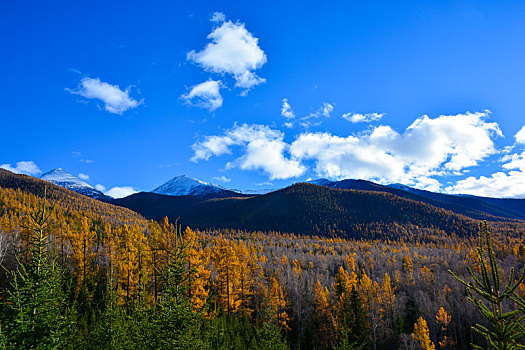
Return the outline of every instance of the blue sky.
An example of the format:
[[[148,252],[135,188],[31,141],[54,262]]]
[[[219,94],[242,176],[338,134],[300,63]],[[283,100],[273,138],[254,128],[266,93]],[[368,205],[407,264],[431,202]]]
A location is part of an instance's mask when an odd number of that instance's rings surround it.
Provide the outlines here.
[[[382,183],[400,182],[416,187],[445,192],[525,198],[525,24],[525,1],[287,2],[199,2],[94,1],[88,2],[1,2],[0,7],[0,116],[4,131],[0,140],[0,166],[36,176],[59,166],[116,195],[152,189],[180,173],[236,189],[270,189],[313,178],[363,178]]]

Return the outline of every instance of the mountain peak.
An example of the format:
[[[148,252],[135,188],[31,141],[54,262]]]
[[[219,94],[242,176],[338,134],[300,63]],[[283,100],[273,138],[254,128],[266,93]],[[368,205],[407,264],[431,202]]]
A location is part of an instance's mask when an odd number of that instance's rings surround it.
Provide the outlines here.
[[[78,188],[88,188],[93,189],[92,186],[73,175],[61,168],[57,168],[45,173],[41,177],[41,179],[51,182],[69,189]]]
[[[59,167],[45,173],[41,177],[41,179],[47,181],[65,188],[83,195],[97,199],[104,200],[110,200],[110,197],[97,190],[90,185],[84,181],[75,176],[70,173]]]
[[[199,180],[192,178],[186,175],[180,175],[173,178],[162,185],[158,187],[151,191],[151,192],[159,194],[175,196],[191,195],[200,196],[205,196],[211,194],[218,193],[226,190],[224,187],[209,183]]]

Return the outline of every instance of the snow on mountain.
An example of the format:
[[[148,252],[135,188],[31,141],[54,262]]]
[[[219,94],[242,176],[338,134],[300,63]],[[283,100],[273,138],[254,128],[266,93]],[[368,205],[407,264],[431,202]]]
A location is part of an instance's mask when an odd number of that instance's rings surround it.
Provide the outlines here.
[[[191,178],[185,175],[181,175],[173,178],[167,182],[151,191],[153,193],[175,196],[191,195],[196,196],[205,196],[220,193],[224,191],[228,191],[227,189],[221,186]]]
[[[239,189],[231,189],[231,191],[242,194],[250,196],[266,194],[277,190],[275,189],[270,189],[266,188],[264,189],[247,189],[243,190]]]
[[[388,187],[396,189],[401,190],[408,192],[414,192],[415,189],[406,185],[399,183],[393,183],[386,186]]]
[[[329,180],[324,178],[319,178],[321,179],[316,179],[308,180],[307,183],[318,185],[320,186],[331,187],[333,186],[335,182]]]
[[[46,173],[41,176],[41,179],[47,181],[65,188],[80,194],[90,197],[101,200],[108,200],[112,198],[97,190],[87,183],[78,178],[71,174],[61,168],[57,168]]]

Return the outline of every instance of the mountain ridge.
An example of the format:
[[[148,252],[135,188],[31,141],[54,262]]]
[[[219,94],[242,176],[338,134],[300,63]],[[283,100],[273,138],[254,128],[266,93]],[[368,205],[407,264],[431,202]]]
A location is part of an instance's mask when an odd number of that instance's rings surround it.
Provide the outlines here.
[[[473,235],[477,230],[478,220],[418,200],[406,198],[390,193],[371,191],[338,189],[305,183],[298,183],[280,190],[259,196],[202,199],[192,196],[164,196],[151,193],[138,193],[122,199],[115,200],[114,203],[136,211],[148,218],[158,220],[167,215],[172,220],[179,218],[181,223],[201,229],[226,228],[261,231],[275,231],[304,234],[329,235],[348,237],[369,237],[429,234],[436,233],[452,235]],[[501,226],[524,225],[525,221],[498,218]]]

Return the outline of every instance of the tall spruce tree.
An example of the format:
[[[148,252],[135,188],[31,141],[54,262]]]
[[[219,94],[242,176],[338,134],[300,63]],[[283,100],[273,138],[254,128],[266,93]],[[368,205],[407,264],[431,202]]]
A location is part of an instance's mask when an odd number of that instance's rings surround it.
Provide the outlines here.
[[[477,261],[481,271],[479,276],[474,273],[471,267],[467,266],[472,281],[466,281],[456,276],[453,272],[449,271],[453,276],[467,288],[468,298],[476,307],[490,324],[489,328],[479,324],[471,327],[483,336],[487,343],[487,349],[494,350],[504,350],[525,349],[525,345],[522,341],[525,334],[523,323],[525,316],[525,301],[514,292],[525,279],[525,269],[518,279],[515,279],[514,267],[509,270],[507,283],[503,283],[493,248],[491,235],[486,221],[479,225],[479,241],[477,249]],[[506,309],[505,304],[510,300],[515,302],[521,307],[513,310]],[[482,347],[472,344],[475,349],[482,349]]]
[[[273,309],[270,307],[265,307],[260,317],[260,324],[256,328],[255,332],[256,334],[253,340],[252,349],[261,350],[284,350],[289,348],[282,334],[281,326],[278,319],[278,311]],[[267,300],[266,305],[270,302]]]
[[[157,305],[158,309],[158,319],[155,320],[159,343],[157,348],[176,349],[208,349],[201,332],[203,323],[203,315],[199,312],[194,310],[188,295],[189,286],[188,282],[194,273],[194,270],[188,270],[188,243],[183,240],[180,228],[177,226],[173,243],[167,252],[168,262],[162,277],[164,288],[162,297]]]
[[[53,208],[48,208],[44,193],[44,198],[38,208],[29,213],[29,224],[25,229],[27,236],[26,248],[16,252],[16,258],[18,265],[14,271],[8,271],[10,286],[7,291],[7,301],[1,305],[1,318],[5,328],[5,336],[8,349],[58,349],[66,343],[66,335],[73,321],[72,314],[68,309],[64,289],[65,278],[63,269],[58,265],[49,245],[49,236],[52,229],[51,218]]]
[[[362,305],[361,297],[353,285],[350,293],[343,294],[342,303],[343,301],[343,311],[341,329],[341,344],[336,348],[340,350],[346,349],[359,350],[368,348],[370,343],[369,338],[370,333],[369,330],[367,317]]]

